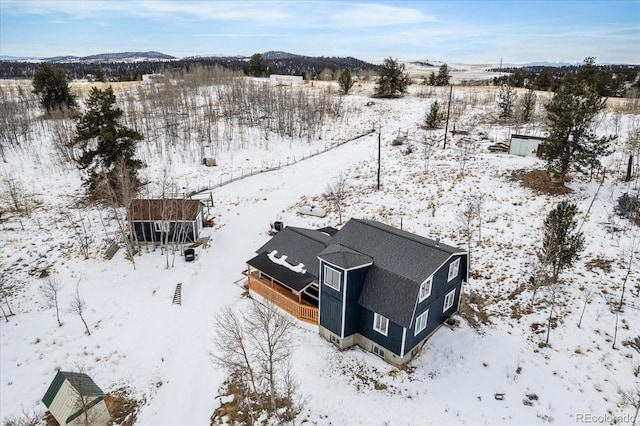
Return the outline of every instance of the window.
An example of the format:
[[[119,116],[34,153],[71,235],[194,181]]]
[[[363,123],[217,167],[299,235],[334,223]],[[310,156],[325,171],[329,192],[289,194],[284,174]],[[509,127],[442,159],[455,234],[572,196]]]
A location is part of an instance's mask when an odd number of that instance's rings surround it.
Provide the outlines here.
[[[169,222],[167,221],[155,221],[154,223],[155,231],[158,232],[168,232],[169,230]]]
[[[375,345],[373,345],[372,348],[372,352],[380,357],[384,359],[384,351],[379,347]]]
[[[416,318],[416,323],[415,327],[414,336],[417,335],[425,329],[427,324],[428,317],[428,313],[429,311],[427,310]]]
[[[458,276],[460,263],[460,258],[457,258],[456,260],[449,265],[448,277],[448,281],[450,281]]]
[[[455,295],[456,290],[454,289],[445,296],[444,302],[443,313],[453,306]]]
[[[324,283],[328,286],[340,292],[341,274],[342,273],[330,267],[325,265],[324,270]]]
[[[374,318],[373,329],[378,332],[386,336],[388,331],[388,324],[389,322],[387,318],[383,316],[376,313],[374,313]]]
[[[419,292],[419,302],[423,301],[425,299],[430,296],[431,292],[432,283],[432,279],[430,277],[429,279],[422,283]]]

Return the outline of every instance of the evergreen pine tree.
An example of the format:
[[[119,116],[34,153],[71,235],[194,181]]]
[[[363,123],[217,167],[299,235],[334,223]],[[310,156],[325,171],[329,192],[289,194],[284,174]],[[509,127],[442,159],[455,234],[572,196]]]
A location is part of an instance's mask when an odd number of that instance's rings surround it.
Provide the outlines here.
[[[529,89],[524,95],[520,104],[520,117],[523,122],[529,122],[531,119],[534,111],[536,99],[537,97],[533,89],[529,87]]]
[[[434,86],[436,85],[436,76],[434,72],[431,72],[430,77],[429,75],[429,80],[428,84]]]
[[[75,105],[75,98],[72,94],[67,79],[62,70],[54,67],[48,63],[42,63],[37,66],[32,83],[33,89],[33,93],[40,96],[41,104],[45,109],[48,116],[53,110],[58,109],[62,111],[65,108],[73,108]]]
[[[499,116],[500,119],[505,120],[509,119],[513,116],[513,111],[517,95],[515,91],[512,87],[506,85],[502,85],[498,96]]]
[[[403,94],[407,92],[408,80],[408,75],[404,73],[405,68],[404,64],[400,64],[389,56],[379,68],[379,77],[374,91],[375,95],[383,97],[391,97]]]
[[[117,196],[120,197],[119,179],[116,175],[117,166],[119,162],[124,166],[135,189],[139,184],[137,177],[137,170],[144,167],[144,163],[135,158],[136,142],[144,139],[143,134],[119,124],[119,120],[124,112],[115,106],[116,98],[111,86],[104,91],[93,86],[86,101],[85,112],[74,117],[76,124],[76,132],[70,145],[81,150],[82,154],[76,161],[79,168],[85,172],[84,182],[91,194],[96,196],[95,191],[102,177],[106,176]]]
[[[443,119],[443,113],[441,110],[440,105],[437,100],[431,104],[430,109],[425,118],[425,123],[426,127],[430,129],[434,129],[440,127]]]
[[[258,53],[254,53],[248,63],[243,66],[243,70],[244,74],[248,76],[261,77],[265,77],[269,76],[269,70],[267,66],[264,62],[262,55]]]
[[[582,173],[586,173],[600,168],[600,157],[611,154],[609,143],[616,137],[610,136],[598,138],[594,130],[594,122],[598,114],[606,108],[606,100],[584,85],[571,79],[566,79],[549,102],[545,105],[549,134],[539,148],[540,157],[547,162],[547,168],[551,174],[555,175],[560,182],[564,182],[565,175],[572,169]]]
[[[450,77],[450,71],[448,66],[445,62],[445,64],[441,65],[439,69],[438,74],[435,79],[436,85],[441,86],[445,86],[449,85]]]
[[[343,93],[343,94],[347,95],[354,83],[354,82],[351,75],[349,70],[345,68],[345,70],[341,72],[338,78],[338,83]]]

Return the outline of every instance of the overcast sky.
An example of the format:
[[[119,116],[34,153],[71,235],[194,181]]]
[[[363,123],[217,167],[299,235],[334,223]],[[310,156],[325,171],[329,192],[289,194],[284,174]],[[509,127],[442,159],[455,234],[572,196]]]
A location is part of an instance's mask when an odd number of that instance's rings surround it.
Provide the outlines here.
[[[356,1],[242,1],[112,0],[108,1],[0,0],[0,55],[45,57],[65,55],[83,56],[100,53],[153,50],[178,57],[213,54],[244,55],[274,50],[312,56],[351,56],[377,63],[390,56],[402,61],[427,59],[458,63],[509,63],[537,61],[581,62],[586,56],[595,56],[598,63],[640,63],[640,1],[575,0],[569,1],[470,0],[466,1]]]

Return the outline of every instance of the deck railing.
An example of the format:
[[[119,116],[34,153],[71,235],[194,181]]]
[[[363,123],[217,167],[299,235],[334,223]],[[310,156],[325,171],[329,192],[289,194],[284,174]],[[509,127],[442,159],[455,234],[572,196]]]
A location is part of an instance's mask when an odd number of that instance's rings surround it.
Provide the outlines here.
[[[249,289],[265,298],[295,317],[308,323],[319,324],[318,313],[318,308],[305,304],[300,304],[297,300],[292,299],[293,295],[289,297],[285,294],[271,287],[270,283],[265,280],[260,279],[249,273],[248,279]]]

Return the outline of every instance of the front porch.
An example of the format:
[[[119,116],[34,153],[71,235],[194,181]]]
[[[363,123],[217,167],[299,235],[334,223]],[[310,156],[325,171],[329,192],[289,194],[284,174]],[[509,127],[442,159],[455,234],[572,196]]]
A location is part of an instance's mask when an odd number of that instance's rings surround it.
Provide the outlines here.
[[[247,275],[248,278],[247,285],[250,291],[252,291],[268,300],[295,317],[301,320],[315,325],[319,324],[318,312],[318,308],[304,300],[301,292],[296,292],[280,282],[258,270],[248,266]]]

